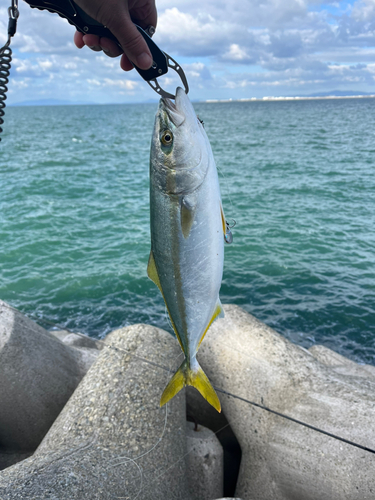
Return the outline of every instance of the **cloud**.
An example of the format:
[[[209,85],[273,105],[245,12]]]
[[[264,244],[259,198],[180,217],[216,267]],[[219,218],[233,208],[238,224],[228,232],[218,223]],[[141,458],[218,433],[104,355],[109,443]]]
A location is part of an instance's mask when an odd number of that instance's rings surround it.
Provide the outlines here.
[[[327,0],[323,3],[318,0],[225,0],[176,0],[173,6],[166,0],[157,1],[159,17],[154,41],[181,64],[188,78],[192,98],[247,97],[250,91],[262,96],[268,90],[277,89],[282,93],[311,93],[317,90],[326,91],[336,88],[370,91],[374,86],[375,34],[375,0],[336,1]],[[23,86],[25,93],[18,100],[37,98],[42,92],[63,98],[94,100],[98,102],[120,102],[127,99],[140,101],[158,97],[135,72],[125,73],[119,68],[119,59],[113,59],[85,48],[79,51],[73,44],[74,28],[58,16],[30,8],[21,1],[17,33],[12,42],[14,59],[9,86],[17,89]],[[182,83],[172,70],[160,83],[171,90]],[[8,15],[3,6],[0,10],[0,40],[5,41]],[[16,99],[18,92],[12,92],[12,99]]]
[[[130,90],[131,91],[135,89],[139,85],[138,82],[132,81],[133,80],[122,79],[112,80],[114,79],[105,78],[104,81],[104,85],[108,87],[114,86],[115,87],[126,90]]]
[[[355,20],[361,22],[370,22],[373,28],[375,21],[375,0],[361,0],[354,3],[352,8],[351,17]]]
[[[186,2],[179,2],[179,8],[166,9],[162,12],[157,30],[158,40],[165,50],[173,51],[179,55],[192,58],[209,57],[213,60],[234,64],[260,65],[271,68],[279,67],[284,68],[289,64],[295,65],[307,57],[319,60],[327,60],[324,55],[328,51],[333,51],[351,53],[351,62],[363,60],[356,49],[367,46],[375,45],[375,29],[358,20],[360,11],[367,18],[374,1],[364,0],[365,4],[360,6],[358,1],[354,6],[350,16],[346,13],[338,17],[330,14],[324,8],[318,12],[310,10],[320,3],[303,0],[295,0],[288,2],[277,0],[267,0],[261,3],[249,0],[242,2],[213,2],[209,0],[205,2],[190,2],[189,12],[181,12],[181,7],[188,8]]]
[[[236,61],[248,61],[250,58],[246,51],[237,44],[231,44],[228,51],[223,55],[223,59],[225,60]]]
[[[356,66],[335,64],[325,65],[321,64],[319,68],[314,65],[314,70],[310,69],[308,62],[305,62],[304,68],[299,68],[289,69],[283,72],[275,71],[249,73],[239,73],[231,76],[226,83],[227,88],[235,91],[248,89],[250,91],[260,87],[266,92],[269,91],[271,95],[292,95],[293,93],[302,95],[320,90],[333,90],[344,86],[345,89],[349,89],[351,84],[359,85],[366,84],[370,86],[374,84],[375,74],[375,65],[354,65]],[[325,87],[328,82],[329,88]]]

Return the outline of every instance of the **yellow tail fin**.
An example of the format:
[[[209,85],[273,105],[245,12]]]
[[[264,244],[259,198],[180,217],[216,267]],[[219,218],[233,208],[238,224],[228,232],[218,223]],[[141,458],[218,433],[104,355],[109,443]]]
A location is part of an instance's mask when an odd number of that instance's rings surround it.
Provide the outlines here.
[[[193,369],[188,365],[186,358],[177,371],[169,382],[162,395],[160,403],[161,407],[174,397],[183,387],[188,385],[195,387],[208,402],[219,412],[221,412],[221,405],[219,399],[208,378],[196,360]]]

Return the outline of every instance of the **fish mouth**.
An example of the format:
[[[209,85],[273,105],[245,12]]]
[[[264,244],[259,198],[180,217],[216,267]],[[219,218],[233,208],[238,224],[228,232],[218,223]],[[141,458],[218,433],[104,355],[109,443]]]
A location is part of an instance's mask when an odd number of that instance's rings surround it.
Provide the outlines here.
[[[166,112],[169,118],[176,127],[181,126],[184,122],[186,118],[183,102],[187,97],[185,92],[180,86],[176,90],[176,94],[175,101],[169,98],[161,98],[160,103],[160,109]]]

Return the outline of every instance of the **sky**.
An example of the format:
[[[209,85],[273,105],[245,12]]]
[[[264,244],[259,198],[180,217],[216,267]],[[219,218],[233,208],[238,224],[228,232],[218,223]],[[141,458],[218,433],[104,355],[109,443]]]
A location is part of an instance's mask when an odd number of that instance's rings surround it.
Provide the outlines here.
[[[375,93],[375,0],[329,1],[323,3],[317,0],[188,0],[156,1],[158,12],[158,24],[153,40],[182,65],[189,82],[191,100],[258,98],[269,96],[300,96],[337,90]],[[13,57],[7,104],[31,100],[58,99],[74,102],[103,103],[119,103],[142,102],[157,98],[156,94],[141,78],[136,71],[122,72],[118,61],[86,48],[78,50],[73,43],[74,28],[56,14],[33,9],[20,0],[20,15],[17,32],[12,41]],[[0,44],[4,44],[8,20],[7,8],[11,0],[0,0]],[[181,83],[176,73],[171,70],[159,80],[162,87],[172,91]]]

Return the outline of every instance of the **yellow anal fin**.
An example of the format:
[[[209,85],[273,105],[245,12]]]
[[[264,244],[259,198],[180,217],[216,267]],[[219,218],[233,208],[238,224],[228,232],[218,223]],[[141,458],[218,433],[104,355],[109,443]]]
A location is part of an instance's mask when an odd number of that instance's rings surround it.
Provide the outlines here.
[[[194,386],[206,400],[219,412],[221,412],[221,406],[220,401],[208,378],[196,360],[194,371],[189,367],[187,360],[185,359],[166,387],[161,397],[160,404],[161,407],[169,401],[185,386]]]
[[[171,322],[173,329],[178,340],[181,348],[185,353],[184,348],[181,340],[174,323],[166,303],[164,295],[160,281],[154,257],[152,250],[151,249],[147,268],[147,273],[149,278],[156,284],[160,291],[163,297]]]
[[[198,350],[200,346],[200,345],[204,338],[208,330],[214,321],[219,317],[224,317],[224,312],[220,300],[218,300],[218,302],[213,314],[198,344],[197,349]]]

